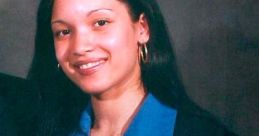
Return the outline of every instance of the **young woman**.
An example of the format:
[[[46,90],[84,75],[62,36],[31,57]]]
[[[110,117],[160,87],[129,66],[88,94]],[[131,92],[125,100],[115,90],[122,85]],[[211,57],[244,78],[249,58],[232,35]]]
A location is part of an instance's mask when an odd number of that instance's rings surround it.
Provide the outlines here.
[[[118,135],[139,136],[204,135],[231,135],[225,129],[206,113],[201,111],[189,101],[185,94],[183,86],[179,78],[171,42],[167,29],[157,3],[155,0],[42,0],[38,13],[35,57],[30,75],[31,79],[36,81],[41,91],[42,110],[40,116],[40,122],[38,135],[72,135],[111,136]]]

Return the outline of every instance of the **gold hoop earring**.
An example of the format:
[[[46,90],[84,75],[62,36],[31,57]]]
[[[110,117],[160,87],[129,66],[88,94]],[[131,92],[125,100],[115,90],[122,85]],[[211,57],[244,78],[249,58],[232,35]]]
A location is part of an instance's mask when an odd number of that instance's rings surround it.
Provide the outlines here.
[[[148,61],[148,52],[147,47],[145,42],[144,45],[143,43],[140,47],[140,51],[139,49],[141,59],[143,63],[147,63]]]

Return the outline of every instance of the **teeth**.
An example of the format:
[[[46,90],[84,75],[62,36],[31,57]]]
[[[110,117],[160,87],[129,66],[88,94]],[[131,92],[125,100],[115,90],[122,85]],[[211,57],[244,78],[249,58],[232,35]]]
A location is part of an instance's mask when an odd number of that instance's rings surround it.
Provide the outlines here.
[[[79,66],[80,69],[86,69],[97,66],[98,65],[104,61],[96,61],[98,62],[93,62],[85,64]]]

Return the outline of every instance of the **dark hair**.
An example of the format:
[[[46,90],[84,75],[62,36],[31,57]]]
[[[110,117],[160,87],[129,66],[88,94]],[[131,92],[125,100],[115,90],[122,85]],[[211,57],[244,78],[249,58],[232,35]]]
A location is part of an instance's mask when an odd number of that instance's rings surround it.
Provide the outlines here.
[[[35,53],[32,66],[29,75],[29,79],[36,81],[41,90],[42,101],[49,106],[46,108],[42,117],[47,118],[42,124],[49,126],[48,130],[42,131],[51,133],[58,130],[55,128],[60,128],[58,134],[66,133],[75,127],[78,122],[82,109],[86,104],[89,97],[85,94],[68,79],[61,70],[58,70],[57,66],[57,62],[55,58],[54,45],[52,33],[50,24],[53,0],[42,0],[38,9],[37,30],[35,40],[36,47],[35,48]],[[144,13],[148,23],[150,32],[150,39],[148,42],[149,62],[141,64],[141,72],[144,85],[147,89],[150,92],[162,102],[170,106],[177,107],[181,99],[185,97],[185,93],[184,88],[180,80],[175,58],[168,30],[165,24],[164,19],[157,3],[155,0],[119,0],[128,6],[130,15],[135,22],[143,12]],[[40,132],[43,136],[46,133]],[[61,127],[58,125],[64,125]],[[65,119],[66,123],[63,122]],[[43,125],[44,130],[46,129]]]

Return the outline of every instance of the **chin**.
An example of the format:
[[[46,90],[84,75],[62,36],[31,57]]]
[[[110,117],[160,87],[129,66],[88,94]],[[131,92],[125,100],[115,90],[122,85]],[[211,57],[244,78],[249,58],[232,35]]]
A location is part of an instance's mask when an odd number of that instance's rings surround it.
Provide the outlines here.
[[[82,85],[83,84],[79,85],[80,88],[83,92],[88,94],[91,95],[102,94],[100,93],[105,92],[102,90],[106,90],[102,87],[101,86],[103,85],[96,85],[90,84],[92,85],[86,85],[84,84]]]

